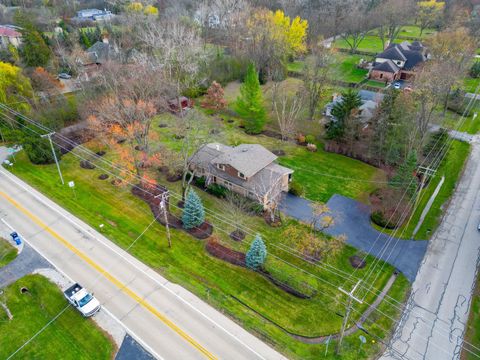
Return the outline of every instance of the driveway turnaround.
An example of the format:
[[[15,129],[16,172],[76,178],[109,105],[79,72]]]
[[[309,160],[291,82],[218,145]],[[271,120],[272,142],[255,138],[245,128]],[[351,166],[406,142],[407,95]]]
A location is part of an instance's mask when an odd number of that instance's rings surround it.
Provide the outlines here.
[[[387,352],[382,359],[430,359],[441,360],[460,359],[464,333],[466,326],[480,258],[480,235],[477,229],[480,219],[480,146],[477,136],[473,142],[472,152],[467,162],[465,170],[444,218],[440,226],[431,239],[426,255],[412,288],[411,294],[399,324],[390,343],[397,353]],[[464,346],[475,353],[475,358],[480,357],[480,349],[466,345]]]
[[[25,240],[58,269],[93,292],[104,308],[121,321],[129,333],[133,333],[147,345],[147,349],[154,357],[162,359],[283,359],[283,356],[245,330],[230,319],[181,287],[170,282],[104,237],[93,229],[0,167],[0,212],[5,215],[4,220],[16,230]]]
[[[370,254],[387,262],[396,268],[404,274],[410,282],[414,281],[416,275],[427,248],[428,242],[426,241],[403,240],[391,237],[378,231],[371,226],[370,219],[370,210],[368,206],[352,199],[340,195],[334,194],[327,204],[331,211],[335,222],[333,226],[324,231],[330,235],[337,236],[343,234],[347,235],[347,243],[352,246],[360,250]],[[287,193],[282,200],[280,210],[289,216],[301,221],[310,222],[312,218],[311,201]]]

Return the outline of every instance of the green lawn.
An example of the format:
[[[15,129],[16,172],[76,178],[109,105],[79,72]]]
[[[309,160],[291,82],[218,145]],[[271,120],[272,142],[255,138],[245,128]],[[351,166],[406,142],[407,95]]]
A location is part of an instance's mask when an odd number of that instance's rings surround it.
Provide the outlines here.
[[[427,187],[421,191],[417,209],[413,215],[411,221],[406,224],[395,232],[395,236],[406,239],[410,239],[417,224],[421,214],[427,203],[441,179],[442,175],[445,175],[445,180],[433,203],[431,208],[418,232],[414,238],[420,240],[429,239],[440,223],[444,209],[454,192],[456,184],[459,179],[470,150],[470,145],[462,141],[454,140],[447,156],[440,166],[436,174],[431,180]],[[384,231],[391,234],[395,231]]]
[[[336,300],[340,293],[324,281],[337,285],[345,281],[325,269],[308,263],[275,247],[281,243],[290,244],[281,236],[286,225],[303,226],[291,220],[278,229],[267,226],[262,218],[245,215],[243,219],[235,219],[243,222],[250,228],[261,233],[267,244],[269,255],[267,267],[270,271],[283,274],[282,278],[293,284],[309,284],[319,292],[311,300],[302,300],[287,294],[254,272],[225,263],[208,255],[204,249],[204,243],[194,239],[182,231],[172,230],[173,249],[168,249],[164,228],[160,225],[152,226],[129,251],[139,259],[171,280],[180,284],[239,321],[245,327],[270,343],[291,358],[314,359],[325,351],[324,345],[308,345],[295,340],[277,326],[282,327],[292,332],[310,336],[327,334],[340,330],[341,318],[335,314],[342,311],[342,306]],[[55,165],[34,166],[29,163],[24,153],[19,153],[12,171],[64,207],[103,233],[124,249],[153,221],[148,205],[131,195],[129,188],[115,187],[110,182],[97,179],[102,170],[87,170],[79,168],[79,160],[72,154],[64,156],[61,161],[62,170],[66,181],[74,180],[76,185],[76,199],[72,194],[71,188],[60,186]],[[215,233],[221,242],[231,247],[246,249],[251,241],[250,236],[242,243],[235,243],[225,234],[234,229],[234,224],[226,224],[207,214],[207,218],[217,227]],[[347,272],[353,272],[347,259],[357,251],[347,245],[337,257],[328,256],[321,261]],[[223,214],[224,202],[205,193],[199,192],[207,208]],[[346,339],[345,348],[346,358],[353,359],[357,358],[358,333]],[[401,278],[391,291],[392,296],[402,301],[408,284]],[[374,287],[381,288],[393,271],[392,267],[386,265]],[[387,331],[378,328],[378,322],[388,329],[391,321],[383,318],[371,326],[373,333],[383,337]],[[380,350],[380,345],[372,343],[361,356],[371,356]],[[275,255],[310,272],[319,278],[310,276],[297,269],[278,260]],[[236,301],[234,296],[279,326],[274,325]],[[159,177],[160,183],[168,184],[170,189],[179,192],[180,183],[166,183],[164,177]],[[373,259],[368,256],[366,268],[357,271],[356,276],[360,277],[368,271]],[[370,303],[374,299],[370,293],[365,300]],[[363,304],[357,309],[362,312],[367,304]],[[172,209],[179,214],[172,200]],[[102,229],[97,228],[100,223],[106,224]],[[347,170],[351,163],[343,163]],[[173,147],[174,141],[166,141]],[[314,188],[313,193],[321,193]],[[107,153],[106,158],[114,157]],[[314,156],[325,156],[320,153]]]
[[[474,293],[472,295],[472,302],[471,302],[469,319],[465,331],[465,341],[472,345],[464,343],[464,347],[462,353],[461,359],[466,360],[471,360],[478,359],[478,356],[474,354],[478,353],[477,349],[480,347],[480,278],[477,277],[476,286]],[[465,350],[467,349],[473,353],[473,354]]]
[[[365,56],[357,55],[348,55],[340,53],[337,55],[337,59],[334,65],[335,71],[335,79],[348,82],[357,83],[361,81],[365,78],[368,73],[368,70],[356,68],[361,59],[369,60]]]
[[[385,88],[385,82],[381,82],[373,80],[369,80],[363,85],[366,85],[378,88]]]
[[[399,34],[399,37],[407,37],[419,39],[424,39],[434,34],[435,34],[436,30],[432,29],[424,29],[422,34],[420,36],[420,27],[415,25],[406,25],[408,26],[403,26]]]
[[[458,114],[449,110],[448,109],[442,122],[442,126],[449,129],[453,129],[471,134],[477,134],[480,130],[480,104],[473,108],[471,116],[467,117],[459,127],[458,124],[462,116]],[[474,118],[475,111],[478,114],[476,118]]]
[[[45,278],[39,275],[28,275],[3,289],[4,293],[0,297],[0,301],[6,304],[13,316],[13,320],[9,320],[5,311],[0,307],[0,358],[5,359],[15,351],[43,327],[64,308],[69,304],[59,289]],[[76,310],[70,307],[31,342],[21,350],[14,358],[19,359],[112,359],[116,350],[115,346],[104,332],[91,320],[83,318]],[[30,292],[23,294],[19,291],[21,287],[26,287]]]
[[[305,65],[304,61],[298,60],[296,61],[294,61],[287,64],[287,70],[290,72],[296,73],[300,73],[302,72]]]
[[[9,241],[0,237],[0,268],[6,265],[10,262],[17,256],[17,252],[16,248],[12,245],[11,245]]]
[[[360,43],[357,50],[362,51],[369,52],[373,54],[379,53],[383,51],[383,48],[381,40],[378,36],[371,34],[373,35],[366,35],[364,39]],[[350,47],[345,39],[339,37],[332,46],[343,49],[350,49]],[[398,38],[395,42],[402,42]]]
[[[467,92],[474,93],[480,83],[480,78],[476,78],[466,77],[464,80],[463,90]]]

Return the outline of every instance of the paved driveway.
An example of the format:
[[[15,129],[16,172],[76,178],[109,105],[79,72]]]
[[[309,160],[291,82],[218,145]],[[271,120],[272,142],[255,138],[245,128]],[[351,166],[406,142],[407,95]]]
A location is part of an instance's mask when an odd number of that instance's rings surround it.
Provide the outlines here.
[[[370,211],[368,206],[352,199],[339,195],[335,195],[326,203],[331,210],[335,220],[335,225],[326,230],[326,234],[335,235],[345,234],[349,245],[368,253],[389,263],[399,270],[408,278],[411,283],[414,280],[427,248],[428,241],[423,241],[403,240],[392,238],[378,231],[371,226],[369,217]],[[312,217],[312,213],[309,200],[297,197],[287,193],[282,200],[280,210],[287,215],[301,221],[309,222]]]

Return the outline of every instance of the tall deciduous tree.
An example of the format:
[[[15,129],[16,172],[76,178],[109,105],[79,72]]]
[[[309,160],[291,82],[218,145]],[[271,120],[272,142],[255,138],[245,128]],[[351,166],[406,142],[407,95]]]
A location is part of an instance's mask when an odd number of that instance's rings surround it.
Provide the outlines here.
[[[349,46],[352,53],[356,51],[361,42],[363,41],[369,30],[371,30],[372,22],[370,15],[366,13],[366,11],[359,2],[350,14],[349,13],[343,22],[342,27],[342,32],[340,35],[343,39]]]
[[[263,100],[262,91],[260,87],[258,76],[253,63],[251,63],[248,68],[244,83],[240,86],[240,96],[237,98],[235,107],[238,114],[244,119],[245,131],[251,134],[259,134],[263,129],[266,118],[266,113],[263,104]]]
[[[441,2],[436,0],[429,0],[425,1],[421,1],[417,3],[417,13],[416,17],[417,23],[420,28],[420,36],[422,35],[424,30],[434,25],[438,21],[439,21],[443,13],[445,6],[445,2]]]
[[[204,223],[205,219],[205,213],[202,201],[201,200],[194,190],[190,189],[186,198],[182,216],[183,227],[186,229],[191,229],[199,226]]]
[[[397,38],[401,30],[402,26],[407,24],[414,12],[414,4],[412,0],[386,0],[375,8],[372,15],[373,23],[378,27],[378,36],[380,37],[384,49],[390,44],[392,44]]]
[[[267,255],[267,250],[265,245],[260,235],[257,234],[250,247],[246,255],[246,265],[251,269],[256,271],[261,270],[265,262]]]
[[[311,56],[307,57],[305,61],[305,65],[303,73],[304,86],[307,94],[309,118],[313,119],[317,110],[319,102],[324,98],[331,81],[332,64],[334,60],[331,50],[324,47],[320,40],[319,43],[312,47],[312,52]]]
[[[33,95],[32,87],[28,79],[22,75],[21,69],[8,63],[0,62],[0,103],[6,104],[18,111],[24,113],[30,111],[30,107],[29,102]]]
[[[301,93],[297,93],[293,96],[289,96],[286,90],[282,87],[281,93],[274,98],[273,104],[275,116],[279,127],[282,138],[282,140],[287,140],[293,138],[295,135],[297,127],[303,108],[303,96]]]

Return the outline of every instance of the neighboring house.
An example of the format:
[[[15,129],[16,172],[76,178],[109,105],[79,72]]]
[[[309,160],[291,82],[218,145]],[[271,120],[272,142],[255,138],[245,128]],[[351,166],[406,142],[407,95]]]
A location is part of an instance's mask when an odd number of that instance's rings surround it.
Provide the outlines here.
[[[362,123],[366,123],[372,118],[374,114],[376,109],[383,99],[385,95],[384,94],[366,90],[360,90],[358,93],[362,101],[362,104],[359,108],[358,118]],[[339,94],[334,94],[332,101],[326,105],[324,113],[329,118],[334,120],[334,117],[331,112],[335,104],[342,100],[342,96]]]
[[[114,15],[111,11],[95,9],[82,9],[84,10],[77,11],[77,15],[71,20],[78,21],[97,21],[108,20],[113,19]]]
[[[243,196],[256,200],[266,208],[275,207],[281,193],[288,191],[293,171],[274,162],[278,157],[259,144],[243,144],[233,147],[217,143],[210,143],[200,148],[190,159],[190,169],[196,177],[205,177],[207,185],[214,183],[221,185]]]
[[[117,60],[119,56],[119,52],[108,42],[108,39],[104,39],[103,41],[98,41],[93,45],[87,49],[88,60],[87,62],[91,64],[95,64],[100,65],[105,63],[111,60]]]
[[[9,45],[13,45],[14,47],[18,47],[21,45],[22,35],[18,30],[18,28],[14,26],[10,25],[0,25],[0,48],[5,49],[7,49]]]
[[[391,44],[381,53],[377,55],[369,74],[370,79],[387,82],[392,82],[399,79],[404,80],[410,80],[414,74],[415,68],[427,60],[428,57],[426,48],[418,41],[411,42],[405,41],[399,44]]]

